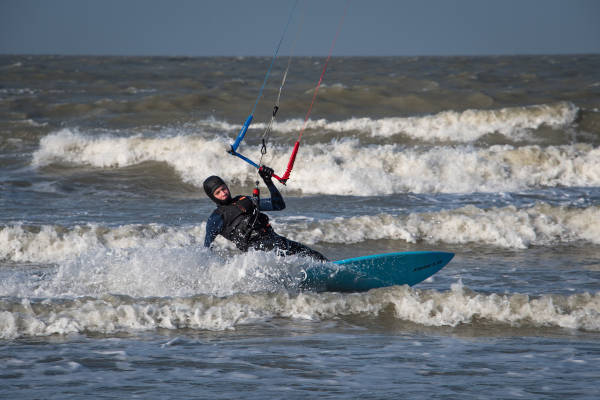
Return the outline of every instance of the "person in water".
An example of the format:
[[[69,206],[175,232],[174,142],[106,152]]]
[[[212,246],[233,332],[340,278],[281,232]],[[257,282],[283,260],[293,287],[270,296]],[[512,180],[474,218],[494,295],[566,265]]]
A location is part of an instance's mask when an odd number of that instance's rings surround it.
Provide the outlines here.
[[[269,217],[260,211],[279,211],[285,209],[285,203],[282,196],[272,181],[273,170],[263,165],[259,170],[259,174],[268,188],[271,197],[258,199],[257,197],[243,196],[232,197],[227,184],[219,176],[210,176],[203,182],[203,187],[207,195],[217,206],[208,219],[206,226],[206,232],[204,246],[209,248],[219,234],[234,243],[238,249],[244,252],[251,248],[264,251],[276,250],[279,254],[286,255],[296,254],[310,257],[318,261],[329,261],[322,254],[300,243],[288,239],[275,233],[269,222]]]

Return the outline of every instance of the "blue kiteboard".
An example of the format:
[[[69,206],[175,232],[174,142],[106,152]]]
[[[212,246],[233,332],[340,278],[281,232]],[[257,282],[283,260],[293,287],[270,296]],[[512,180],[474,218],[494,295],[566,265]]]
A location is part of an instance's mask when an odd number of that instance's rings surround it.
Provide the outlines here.
[[[360,257],[313,265],[304,270],[304,276],[301,285],[303,289],[322,291],[351,292],[361,292],[376,288],[406,284],[412,286],[428,278],[447,265],[454,256],[455,253],[434,251],[418,251],[381,254]]]

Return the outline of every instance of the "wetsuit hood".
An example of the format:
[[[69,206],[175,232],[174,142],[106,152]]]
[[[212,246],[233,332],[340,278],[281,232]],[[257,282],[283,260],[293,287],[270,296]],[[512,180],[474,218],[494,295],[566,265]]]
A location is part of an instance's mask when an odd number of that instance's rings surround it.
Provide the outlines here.
[[[208,197],[214,202],[218,205],[226,205],[230,203],[232,199],[230,194],[226,200],[220,200],[213,196],[214,191],[219,187],[227,183],[218,176],[209,176],[203,183],[203,187]]]

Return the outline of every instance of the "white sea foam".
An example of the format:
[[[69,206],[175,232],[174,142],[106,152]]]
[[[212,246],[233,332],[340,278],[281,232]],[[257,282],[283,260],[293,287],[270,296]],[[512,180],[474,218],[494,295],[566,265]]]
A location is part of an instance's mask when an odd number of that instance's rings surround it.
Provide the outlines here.
[[[7,296],[22,298],[70,298],[82,296],[97,297],[110,294],[119,294],[138,297],[159,296],[188,296],[200,293],[221,296],[242,292],[268,291],[272,292],[286,288],[297,288],[302,276],[301,269],[311,261],[296,256],[282,257],[273,253],[252,251],[244,254],[229,254],[224,258],[217,252],[212,252],[201,246],[150,246],[140,243],[137,247],[123,248],[94,248],[76,257],[69,257],[54,265],[48,265],[40,269],[12,269],[0,271],[2,278],[0,282],[0,297]]]
[[[309,221],[301,219],[275,220],[273,224],[276,231],[292,239],[311,244],[322,242],[347,244],[358,243],[368,240],[398,240],[413,243],[419,242],[457,244],[482,244],[507,248],[526,248],[533,245],[549,245],[579,241],[600,244],[600,208],[595,206],[583,209],[551,206],[542,202],[530,208],[518,209],[513,206],[498,208],[482,209],[472,206],[436,212],[393,215],[387,214]],[[126,225],[110,228],[94,225],[77,226],[67,229],[60,226],[45,225],[39,228],[32,229],[18,225],[0,227],[0,259],[15,262],[60,263],[85,257],[101,258],[92,264],[99,264],[103,256],[109,258],[103,263],[129,262],[129,257],[141,257],[139,253],[153,254],[161,260],[172,256],[165,253],[170,249],[202,248],[205,230],[205,223],[192,226],[168,227],[155,224],[145,225]],[[215,244],[219,250],[232,250],[233,246],[219,236]]]
[[[175,228],[155,224],[145,225],[125,225],[118,227],[108,228],[95,224],[80,225],[67,229],[61,226],[44,225],[38,228],[30,229],[21,225],[0,227],[0,259],[21,262],[33,261],[43,263],[54,263],[77,257],[87,253],[92,253],[102,249],[113,250],[136,248],[142,247],[148,249],[153,248],[178,247],[192,245],[204,238],[204,225]]]
[[[387,315],[392,309],[394,318],[427,326],[454,327],[484,322],[515,327],[552,327],[600,331],[600,295],[582,294],[568,296],[546,295],[536,298],[518,294],[484,294],[470,291],[455,283],[450,291],[420,290],[404,286],[373,290],[363,294],[311,293],[291,294],[287,292],[242,294],[221,297],[198,295],[189,297],[137,298],[126,296],[105,295],[97,298],[85,297],[73,300],[33,302],[27,299],[17,301],[7,300],[0,304],[0,338],[9,339],[20,337],[89,332],[110,334],[118,332],[130,332],[166,329],[225,330],[241,325],[276,318],[320,320],[333,319],[348,315],[373,317]]]
[[[362,118],[353,118],[341,121],[328,121],[324,119],[309,121],[308,128],[320,131],[347,132],[356,132],[365,133],[375,137],[389,137],[402,134],[417,140],[430,141],[472,142],[490,133],[498,133],[510,139],[519,140],[526,138],[529,132],[543,126],[558,128],[569,126],[575,122],[579,110],[573,103],[561,102],[561,103],[538,105],[523,107],[514,107],[491,110],[446,111],[432,115],[401,118],[397,117],[374,119],[366,117]],[[295,119],[274,123],[273,130],[284,132],[298,132],[302,127],[304,121],[300,119]],[[252,125],[256,128],[264,129],[265,125],[260,123]]]
[[[556,103],[486,110],[471,109],[463,111],[446,111],[431,115],[407,117],[391,117],[376,119],[366,117],[335,121],[330,121],[325,119],[309,120],[307,128],[314,131],[317,136],[323,132],[355,133],[384,138],[400,135],[427,142],[446,141],[465,143],[475,141],[486,135],[494,133],[500,134],[511,140],[520,140],[527,139],[532,131],[544,126],[555,128],[564,128],[574,124],[580,109],[571,102]],[[225,132],[233,139],[241,127],[241,123],[231,123],[211,118],[197,122],[199,126],[210,131]],[[304,120],[300,118],[278,121],[272,125],[272,130],[283,133],[296,134],[303,128]],[[250,129],[265,130],[267,123],[255,121],[250,125]]]
[[[3,88],[1,89],[0,90],[0,95],[8,94],[9,95],[33,95],[39,92],[39,89],[23,88]],[[21,66],[16,64],[15,64],[15,66]]]
[[[458,244],[472,243],[519,249],[527,248],[533,245],[547,245],[584,240],[596,244],[600,244],[600,207],[593,207],[578,209],[551,206],[541,202],[530,208],[518,209],[514,205],[500,208],[482,209],[472,206],[466,206],[458,209],[427,213],[413,213],[406,215],[398,215],[382,214],[374,216],[362,216],[314,222],[302,222],[284,227],[286,233],[297,240],[311,244],[318,242],[343,243],[356,243],[368,240],[400,240],[412,243],[420,242]]]
[[[140,135],[129,137],[119,137],[104,135],[97,137],[92,137],[81,133],[77,130],[64,129],[40,139],[40,148],[33,154],[32,165],[39,167],[56,162],[80,165],[89,165],[100,168],[116,168],[129,166],[148,161],[164,162],[172,166],[181,176],[184,181],[201,186],[203,180],[217,168],[221,169],[220,174],[225,177],[233,177],[241,172],[250,177],[251,168],[239,163],[233,163],[231,157],[225,153],[228,147],[227,138],[207,139],[200,137],[186,135],[156,138],[145,138]]]
[[[302,145],[288,186],[292,189],[314,194],[359,195],[376,195],[409,192],[421,193],[434,192],[486,192],[509,191],[551,186],[600,186],[600,148],[584,144],[553,146],[522,146],[498,145],[482,149],[467,145],[429,148],[412,147],[408,148],[398,145],[364,145],[357,139],[348,139],[324,144]],[[217,174],[231,183],[251,185],[256,176],[256,170],[225,153],[229,142],[227,138],[209,138],[185,135],[160,138],[100,136],[91,137],[74,130],[64,129],[43,138],[32,160],[33,165],[39,167],[56,162],[89,165],[100,168],[120,168],[148,161],[165,162],[176,170],[184,181],[200,187],[207,176]],[[269,153],[263,162],[281,172],[288,161],[290,147],[279,147]],[[320,178],[315,179],[316,170]]]

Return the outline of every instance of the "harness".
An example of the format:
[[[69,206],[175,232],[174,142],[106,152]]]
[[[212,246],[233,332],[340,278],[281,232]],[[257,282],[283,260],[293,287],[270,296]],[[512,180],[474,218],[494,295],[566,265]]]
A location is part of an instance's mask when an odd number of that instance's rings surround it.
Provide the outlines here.
[[[237,248],[246,252],[249,246],[249,242],[261,236],[271,233],[272,229],[270,225],[268,216],[260,212],[257,205],[252,199],[246,196],[236,196],[229,205],[222,205],[217,208],[216,213],[222,216],[224,224],[223,230],[220,234],[227,239],[233,242]]]

